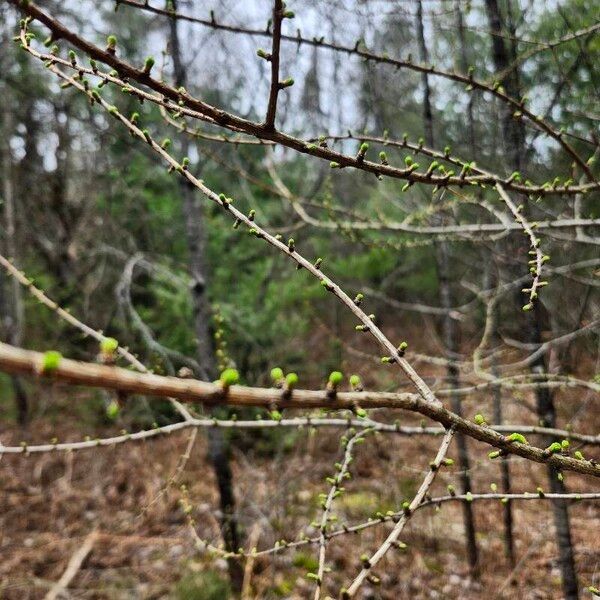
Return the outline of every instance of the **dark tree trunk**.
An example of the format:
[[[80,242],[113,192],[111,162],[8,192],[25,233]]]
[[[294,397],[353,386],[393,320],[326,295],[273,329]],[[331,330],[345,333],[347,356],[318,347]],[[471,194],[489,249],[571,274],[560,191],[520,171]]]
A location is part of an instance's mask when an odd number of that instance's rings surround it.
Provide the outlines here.
[[[568,600],[578,600],[579,594],[573,546],[571,535],[568,505],[564,500],[556,500],[552,502],[564,597]],[[505,30],[504,21],[497,0],[485,0],[486,11],[491,32],[492,56],[496,72],[502,73],[510,66],[511,60],[502,35]],[[525,149],[523,125],[515,120],[509,107],[503,105],[503,136],[505,149],[510,159],[510,168],[520,171],[523,161]],[[556,415],[552,392],[547,388],[536,388],[536,404],[538,416],[542,425],[548,427],[556,427]],[[540,345],[543,320],[539,301],[536,301],[534,310],[527,314],[526,334],[529,342]],[[516,98],[520,98],[520,85],[518,69],[514,68],[501,82],[509,95]],[[549,466],[548,473],[551,492],[565,492],[564,482],[558,480],[558,473]],[[531,367],[531,371],[541,376],[548,372],[544,357],[540,356]],[[513,256],[527,256],[527,248],[523,247],[523,242],[519,240],[514,248]],[[520,296],[517,301],[519,311],[522,304]]]
[[[460,386],[459,373],[454,361],[459,350],[459,333],[456,321],[451,316],[449,310],[453,303],[450,274],[449,246],[444,240],[436,244],[436,261],[438,274],[440,302],[443,308],[448,309],[443,317],[443,339],[448,358],[447,375],[450,388],[455,390]],[[478,576],[478,551],[473,510],[470,503],[463,502],[463,511],[467,557],[470,570],[473,576]],[[434,147],[434,135],[431,93],[427,73],[422,73],[423,97],[423,119],[426,143],[430,146]],[[465,493],[471,490],[471,483],[469,473],[470,463],[466,439],[462,434],[456,434],[460,472],[461,493]],[[426,64],[429,58],[425,40],[423,22],[422,1],[417,2],[417,38],[421,61]],[[462,414],[461,403],[461,397],[457,394],[451,394],[451,409],[458,414]]]
[[[195,327],[198,349],[198,362],[202,371],[200,377],[210,380],[217,377],[217,367],[210,322],[210,309],[207,293],[206,237],[202,209],[194,187],[185,178],[179,178],[189,255],[189,268],[192,280],[191,292],[193,304]],[[221,428],[208,428],[209,454],[215,474],[219,491],[222,534],[226,550],[236,552],[240,546],[240,537],[235,508],[235,501],[230,460],[230,449]],[[186,86],[186,72],[182,61],[177,19],[170,19],[170,41],[176,86]],[[228,559],[229,573],[233,589],[237,592],[241,591],[243,580],[243,571],[239,562],[234,559]],[[188,154],[189,142],[185,141],[182,149],[184,154]],[[176,0],[172,0],[172,6],[176,11]]]
[[[513,118],[513,110],[508,104],[503,104],[501,109],[502,113],[502,123],[503,127],[502,134],[505,154],[509,159],[508,163],[512,169],[520,171],[523,163],[524,143],[524,130],[522,121]],[[500,74],[511,65],[510,57],[502,36],[503,29],[503,20],[497,0],[485,0],[489,26],[491,31],[492,57],[495,69]],[[520,92],[518,68],[514,68],[501,82],[508,95],[515,98],[520,98]]]
[[[423,112],[423,120],[425,135],[425,139],[428,145],[432,147],[434,143],[433,118],[431,103],[431,93],[427,72],[421,73],[421,79],[423,90],[422,108]],[[422,0],[418,0],[417,5],[417,39],[419,50],[420,59],[423,64],[428,64],[429,56],[424,34],[423,17]]]
[[[575,600],[579,597],[578,580],[576,571],[574,549],[572,541],[567,500],[559,499],[552,503],[557,542],[559,553],[559,561],[562,574],[562,583],[564,596],[568,600]],[[556,413],[552,391],[548,388],[538,388],[536,392],[536,406],[541,427],[555,428],[557,424]],[[551,493],[566,493],[567,490],[558,470],[549,465],[548,470],[550,489]],[[543,320],[539,303],[535,304],[534,311],[534,323],[531,329],[531,342],[537,344],[541,343],[541,324]],[[547,372],[546,365],[543,354],[532,364],[532,372],[542,376]],[[557,440],[546,438],[546,446]]]
[[[509,499],[503,506],[504,543],[505,555],[512,569],[516,563],[514,544],[513,521],[512,505]],[[502,424],[503,420],[502,399],[502,392],[500,386],[494,384],[493,391],[493,422],[496,424]],[[506,494],[510,494],[512,492],[508,457],[503,457],[500,465],[501,473],[501,491]],[[492,357],[491,370],[492,374],[495,378],[499,376],[496,359]],[[495,334],[492,338],[496,343],[499,338]]]

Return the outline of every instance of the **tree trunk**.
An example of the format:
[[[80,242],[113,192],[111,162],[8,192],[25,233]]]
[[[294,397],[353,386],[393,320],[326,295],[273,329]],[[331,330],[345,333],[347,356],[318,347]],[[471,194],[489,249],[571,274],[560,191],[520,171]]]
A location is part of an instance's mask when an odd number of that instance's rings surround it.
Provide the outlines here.
[[[503,506],[504,543],[505,555],[512,569],[516,565],[514,542],[512,504],[510,498]],[[493,391],[493,420],[494,424],[502,424],[503,420],[502,401],[502,392],[500,386],[494,384]],[[509,463],[508,457],[504,456],[500,465],[501,473],[501,491],[506,494],[510,494],[512,490],[511,485]],[[499,374],[496,358],[492,356],[491,371],[493,376],[498,378]],[[496,326],[494,325],[494,334],[492,338],[497,343],[498,337],[496,334]]]
[[[559,560],[562,576],[562,584],[564,596],[567,600],[575,600],[579,597],[578,580],[576,571],[574,551],[571,534],[567,500],[559,499],[552,502],[554,520],[556,532],[556,540],[559,552]],[[536,388],[536,408],[540,420],[539,424],[543,427],[553,428],[557,426],[556,412],[551,388]],[[548,472],[551,493],[566,493],[567,489],[557,470],[549,464]],[[537,301],[534,308],[535,316],[534,323],[531,329],[531,342],[537,344],[541,343],[541,330],[540,325],[542,321],[541,308]],[[531,368],[532,372],[541,375],[547,372],[544,356],[540,355]],[[550,445],[555,439],[548,437],[545,441],[546,445]]]
[[[443,339],[447,354],[448,361],[447,372],[448,382],[451,389],[457,389],[460,385],[458,369],[455,364],[454,360],[459,349],[457,323],[451,316],[449,310],[453,303],[450,281],[450,272],[449,249],[448,244],[443,240],[436,244],[436,262],[438,274],[440,302],[443,308],[448,309],[443,317]],[[478,574],[478,552],[473,511],[470,503],[462,502],[465,533],[467,557],[471,573],[475,578]],[[422,73],[423,95],[423,118],[426,142],[430,147],[434,146],[433,118],[431,100],[431,94],[427,73]],[[460,471],[461,494],[471,490],[471,483],[469,474],[470,464],[468,449],[465,437],[457,433],[456,438]],[[428,53],[424,35],[422,1],[418,0],[417,7],[417,37],[421,62],[428,63]],[[458,414],[462,414],[460,394],[451,394],[451,409]],[[439,223],[443,220],[441,216],[435,218]]]
[[[12,159],[9,144],[13,130],[11,96],[8,87],[4,86],[2,97],[3,103],[1,129],[0,154],[2,186],[0,193],[3,206],[3,222],[2,226],[4,241],[2,250],[8,259],[13,261],[18,265],[20,261],[17,254],[16,231],[15,204],[12,167]],[[2,334],[8,343],[15,346],[22,346],[24,310],[21,287],[14,278],[4,278],[0,283],[2,289],[0,301],[0,317],[2,321]],[[15,397],[17,420],[20,425],[24,426],[28,419],[28,401],[24,386],[20,378],[13,376],[11,380]],[[2,56],[9,56],[10,51],[8,35],[2,42]],[[1,68],[3,73],[9,68],[2,60]]]
[[[206,241],[203,213],[198,197],[192,184],[183,178],[179,178],[179,185],[183,203],[183,208],[189,256],[189,269],[192,280],[191,291],[194,314],[194,329],[197,340],[198,352],[198,362],[202,371],[199,375],[204,379],[211,380],[217,377],[217,367],[210,322],[210,309],[207,293],[207,271],[205,245]],[[240,546],[240,539],[235,511],[235,502],[230,461],[230,449],[221,428],[208,428],[209,454],[217,481],[220,498],[221,524],[224,543],[227,551],[236,552]],[[170,40],[176,87],[186,86],[186,71],[182,62],[177,19],[173,18],[170,22]],[[243,571],[239,562],[233,558],[228,560],[229,574],[234,591],[240,593],[243,581]],[[189,152],[189,142],[185,140],[182,150],[186,156]],[[176,10],[176,0],[172,0],[172,8]]]
[[[465,27],[459,0],[455,0],[456,25],[460,42],[460,50],[459,65],[462,72],[467,74],[469,65]],[[477,154],[477,141],[475,131],[474,104],[475,94],[469,94],[467,106],[468,129],[469,133],[468,139],[473,154]]]
[[[568,600],[577,600],[579,595],[573,545],[571,536],[568,506],[565,500],[554,500],[552,504],[564,596]],[[485,0],[486,11],[491,32],[492,48],[492,56],[496,72],[501,73],[512,63],[502,36],[504,31],[503,20],[497,0]],[[514,121],[510,107],[504,105],[502,109],[503,113],[503,137],[505,149],[510,159],[510,168],[520,171],[524,156],[525,148],[523,127],[520,121]],[[556,427],[556,415],[552,392],[549,388],[536,388],[536,406],[541,426]],[[527,315],[526,333],[529,343],[541,344],[542,318],[539,300],[535,302],[535,309]],[[519,99],[520,95],[518,70],[516,67],[502,82],[508,95]],[[548,473],[551,492],[565,492],[564,482],[558,480],[558,472],[549,466]],[[540,356],[531,367],[532,372],[543,376],[547,371],[544,357]],[[519,239],[512,256],[527,256],[528,248],[523,246],[523,242]],[[519,296],[516,303],[520,310],[522,303]],[[525,210],[527,210],[527,201],[525,200]]]
[[[516,563],[515,558],[513,524],[512,503],[509,501],[503,504],[504,545],[506,558],[512,568]],[[459,65],[462,72],[467,74],[469,65],[466,35],[460,2],[456,0],[455,5],[456,22],[460,43]],[[475,94],[469,94],[467,109],[469,144],[474,154],[478,154],[478,145],[475,131],[474,104]],[[502,410],[502,395],[500,386],[493,386],[493,420],[495,424],[502,424],[503,419]],[[501,490],[505,493],[510,493],[511,487],[509,462],[505,456],[501,463]],[[497,366],[495,358],[492,358],[491,370],[493,375],[497,377]],[[488,279],[496,279],[495,272],[491,268],[488,272]],[[493,339],[497,341],[496,317],[494,314],[494,332]],[[476,190],[476,195],[481,196],[481,192]]]

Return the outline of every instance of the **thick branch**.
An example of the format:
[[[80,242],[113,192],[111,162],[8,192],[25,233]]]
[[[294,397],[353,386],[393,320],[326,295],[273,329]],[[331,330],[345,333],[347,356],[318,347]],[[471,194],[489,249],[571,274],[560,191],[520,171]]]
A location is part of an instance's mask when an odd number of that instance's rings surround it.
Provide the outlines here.
[[[161,103],[166,98],[176,103],[178,110],[182,111],[181,106],[194,110],[217,125],[233,131],[246,133],[257,138],[274,142],[290,148],[302,153],[321,158],[338,164],[340,168],[350,167],[384,176],[432,185],[442,186],[455,185],[460,186],[493,183],[497,181],[486,176],[466,177],[445,175],[436,177],[430,173],[419,173],[410,168],[403,169],[362,159],[337,152],[317,144],[312,144],[290,135],[278,131],[265,129],[263,124],[251,121],[217,108],[192,96],[185,90],[172,87],[163,82],[153,78],[143,69],[137,68],[82,38],[31,2],[25,6],[18,0],[8,0],[13,4],[20,7],[25,13],[41,22],[51,30],[55,39],[63,38],[92,57],[112,67],[118,72],[121,79],[101,74],[108,81],[114,81],[123,87],[123,79],[131,79],[149,87],[163,96],[159,99],[145,93],[144,97],[154,102]],[[600,188],[600,184],[596,182],[587,165],[562,138],[561,134],[556,132],[545,123],[541,123],[540,127],[560,143],[586,173],[592,183],[579,187],[580,191]],[[545,187],[539,190],[535,188],[503,181],[504,188],[528,194],[535,193],[548,194],[559,193],[574,194],[576,188],[567,186]],[[454,75],[450,77],[473,86],[473,81],[467,77]],[[517,108],[525,115],[527,111],[519,102],[513,101]],[[77,65],[78,71],[86,72],[89,70]],[[424,67],[421,71],[434,73],[428,68]],[[491,90],[497,95],[505,96],[502,92]],[[54,57],[50,57],[57,62],[63,62]],[[131,90],[138,95],[139,91]]]
[[[0,371],[46,378],[72,385],[82,385],[162,397],[170,397],[189,402],[201,402],[211,405],[225,405],[267,408],[274,405],[284,408],[311,409],[317,408],[354,410],[357,405],[363,408],[396,408],[418,413],[440,423],[447,428],[453,427],[458,431],[502,450],[536,462],[551,464],[558,470],[568,470],[600,477],[600,465],[586,460],[577,460],[568,456],[557,454],[526,444],[511,441],[506,437],[487,427],[477,425],[436,404],[423,400],[418,394],[404,393],[353,392],[338,392],[333,399],[327,390],[295,390],[290,393],[274,388],[255,388],[243,386],[232,386],[226,389],[218,382],[214,383],[133,372],[125,368],[76,361],[63,358],[51,372],[43,372],[45,354],[0,343]]]

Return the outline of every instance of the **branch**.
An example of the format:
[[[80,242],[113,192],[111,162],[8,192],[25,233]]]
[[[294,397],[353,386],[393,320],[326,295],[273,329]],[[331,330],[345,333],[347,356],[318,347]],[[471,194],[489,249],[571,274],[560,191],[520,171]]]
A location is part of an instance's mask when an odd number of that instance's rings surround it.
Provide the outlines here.
[[[268,130],[274,130],[278,95],[279,91],[282,87],[279,80],[279,69],[283,14],[283,4],[282,0],[274,0],[273,13],[272,22],[273,20],[272,50],[267,59],[271,64],[271,80],[267,111],[264,126]]]
[[[205,428],[218,427],[227,429],[320,428],[346,428],[367,429],[383,433],[405,436],[442,436],[446,431],[443,427],[403,426],[396,422],[392,424],[378,422],[368,418],[327,418],[307,416],[279,420],[267,419],[245,420],[220,420],[212,418],[196,418],[136,432],[124,432],[118,435],[105,438],[92,438],[87,435],[85,440],[72,442],[59,442],[55,440],[50,443],[31,445],[23,441],[19,446],[8,446],[0,444],[0,456],[4,454],[19,454],[27,456],[38,453],[61,452],[70,452],[103,447],[109,447],[133,441],[142,441],[163,435],[167,435],[192,428]],[[526,435],[538,435],[580,442],[584,445],[600,445],[600,434],[594,436],[575,432],[568,430],[525,425],[489,425],[490,429],[502,433],[520,433]]]
[[[567,470],[600,477],[600,464],[587,460],[578,459],[515,441],[510,436],[506,437],[486,426],[477,425],[438,405],[422,399],[418,394],[373,392],[338,392],[332,397],[330,390],[283,390],[276,388],[256,388],[236,385],[226,386],[219,382],[212,383],[189,379],[182,379],[145,373],[136,373],[120,367],[75,361],[61,357],[51,369],[45,368],[47,354],[21,349],[0,342],[0,369],[6,372],[46,378],[72,385],[82,385],[161,397],[173,397],[185,402],[201,402],[211,406],[222,405],[269,408],[274,405],[280,408],[313,409],[319,408],[355,410],[356,406],[367,409],[380,408],[396,408],[418,413],[471,437],[500,449],[501,453],[514,454],[536,462],[550,464],[559,470]]]
[[[236,132],[243,132],[260,139],[271,141],[309,155],[327,160],[340,168],[351,167],[378,175],[441,187],[451,185],[462,186],[497,184],[496,179],[483,176],[454,176],[448,173],[441,176],[430,173],[421,173],[410,167],[404,169],[366,160],[362,155],[352,156],[340,153],[318,144],[308,143],[296,137],[274,130],[266,130],[264,125],[242,118],[197,99],[182,88],[176,89],[152,77],[143,69],[137,68],[82,38],[30,2],[24,8],[18,0],[8,0],[19,7],[30,16],[40,21],[51,30],[55,39],[63,38],[92,57],[114,68],[119,76],[104,73],[76,65],[52,55],[33,52],[28,46],[28,42],[23,43],[24,48],[36,57],[71,68],[75,68],[78,72],[99,76],[108,82],[115,83],[130,93],[175,111],[179,114],[186,114]],[[570,194],[600,188],[585,162],[578,156],[575,161],[584,167],[591,182],[582,186],[553,186],[549,184],[538,188],[507,181],[500,182],[508,189],[527,194]],[[161,96],[156,96],[130,86],[129,80],[134,80],[158,92]],[[558,139],[562,141],[562,135],[557,133]]]
[[[370,62],[389,65],[399,68],[406,68],[418,72],[445,78],[465,85],[468,91],[475,90],[489,93],[511,106],[519,116],[524,116],[529,120],[539,129],[554,139],[575,159],[585,172],[589,172],[589,167],[580,159],[575,158],[576,154],[573,148],[566,142],[562,138],[565,133],[556,130],[543,119],[536,115],[524,106],[524,102],[508,96],[500,85],[486,83],[476,79],[470,74],[466,75],[439,69],[432,65],[414,63],[410,60],[404,60],[392,58],[387,55],[370,52],[359,43],[352,46],[344,46],[326,41],[322,38],[303,38],[299,31],[296,36],[282,35],[281,40],[299,45],[307,45],[330,50],[356,56]],[[116,0],[117,5],[122,4],[159,14],[182,19],[191,22],[217,29],[252,36],[270,36],[269,30],[252,29],[218,23],[215,19],[207,20],[180,14],[150,6],[147,2],[143,4],[135,0]],[[597,24],[591,31],[586,30],[577,33],[581,35],[593,33],[597,28]],[[598,144],[594,141],[583,137],[582,141],[595,146]],[[560,38],[556,43],[562,43]]]
[[[349,439],[345,440],[345,449],[342,463],[338,465],[338,469],[333,479],[331,487],[323,504],[323,511],[319,527],[319,550],[318,567],[316,575],[316,587],[314,596],[314,600],[320,600],[324,577],[326,570],[325,557],[326,559],[327,533],[329,519],[335,498],[342,493],[342,487],[345,479],[349,474],[349,469],[352,458],[352,453],[354,445],[364,440],[365,434],[371,430],[367,429],[356,433]]]

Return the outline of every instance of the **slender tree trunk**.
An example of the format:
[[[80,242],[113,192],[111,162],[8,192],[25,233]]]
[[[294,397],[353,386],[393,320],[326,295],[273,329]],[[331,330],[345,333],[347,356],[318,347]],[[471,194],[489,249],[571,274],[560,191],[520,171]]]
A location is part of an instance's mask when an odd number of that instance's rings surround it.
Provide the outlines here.
[[[3,206],[3,221],[1,229],[4,237],[3,251],[8,258],[19,264],[19,257],[17,253],[15,203],[12,167],[12,160],[9,144],[13,128],[10,90],[4,85],[1,129],[2,133],[0,141],[0,154],[2,187],[0,193]],[[3,289],[1,294],[0,311],[3,333],[8,343],[17,346],[22,346],[24,314],[24,308],[21,287],[14,278],[6,279],[0,283]],[[22,426],[26,424],[28,417],[28,401],[24,386],[20,378],[13,376],[11,379],[14,392],[17,418],[18,423]],[[10,43],[8,37],[1,42],[2,56],[8,56]],[[3,73],[9,67],[2,62],[1,66]]]
[[[563,500],[554,500],[552,504],[564,596],[568,600],[577,600],[579,596],[578,584],[567,501]],[[493,62],[497,72],[502,73],[510,64],[510,56],[503,39],[500,34],[504,31],[502,15],[497,0],[485,0],[486,11],[491,32]],[[503,135],[505,149],[510,160],[510,168],[519,171],[523,161],[525,149],[523,126],[520,121],[515,121],[510,108],[503,106]],[[541,426],[556,427],[556,414],[552,391],[548,388],[536,388],[536,407]],[[534,310],[527,314],[526,335],[530,343],[538,344],[542,342],[542,331],[543,321],[540,303],[536,300]],[[520,97],[520,85],[518,69],[516,67],[502,82],[508,94],[516,98]],[[558,474],[554,468],[548,467],[548,473],[551,492],[565,492],[564,483],[558,479]],[[548,372],[544,356],[540,356],[531,367],[531,371],[541,376]],[[527,248],[523,248],[523,241],[518,241],[513,253],[514,256],[527,256]],[[517,301],[519,310],[522,303],[520,296]]]
[[[423,97],[422,101],[423,121],[426,141],[432,148],[434,143],[433,118],[431,103],[431,93],[427,72],[421,73],[421,80],[423,88]],[[417,15],[416,19],[417,31],[417,39],[419,50],[420,59],[423,64],[427,64],[429,60],[429,56],[424,34],[423,13],[422,0],[418,0],[417,5]]]
[[[504,546],[506,556],[510,565],[514,568],[515,562],[512,503],[509,501],[503,504]],[[469,65],[466,35],[460,2],[456,0],[455,5],[456,24],[459,35],[460,47],[459,65],[462,72],[467,74]],[[474,104],[475,94],[469,94],[467,109],[469,144],[473,153],[478,154],[478,145],[475,133]],[[493,386],[493,416],[495,424],[502,424],[503,420],[502,409],[502,395],[500,386]],[[505,456],[501,464],[501,488],[504,493],[510,493],[511,489],[509,462]],[[492,358],[491,370],[493,375],[497,377],[497,366],[495,358]],[[497,340],[496,315],[493,315],[494,323],[493,341]],[[495,272],[491,268],[488,272],[490,286],[492,279],[496,279]],[[475,194],[481,194],[478,189]]]
[[[522,168],[524,149],[524,130],[522,121],[513,118],[513,110],[507,103],[501,106],[503,127],[502,134],[505,154],[509,159],[508,163],[511,168],[518,171]],[[491,31],[492,57],[495,69],[500,73],[509,67],[511,63],[509,55],[502,36],[504,31],[502,15],[497,0],[485,0],[489,26]],[[503,79],[502,83],[508,95],[516,98],[520,97],[518,69],[517,67]]]
[[[210,322],[210,308],[207,293],[206,236],[203,213],[195,188],[185,178],[179,178],[189,255],[189,268],[192,280],[191,291],[198,351],[198,360],[201,370],[200,376],[209,380],[217,378],[217,367]],[[225,548],[229,551],[237,551],[240,546],[240,536],[235,510],[235,499],[230,461],[230,449],[221,428],[208,428],[209,454],[216,477],[220,498],[221,522],[222,532]],[[186,71],[182,61],[177,19],[170,19],[170,40],[176,86],[186,86]],[[243,571],[238,560],[229,558],[228,565],[230,578],[234,591],[240,593],[243,582]],[[189,141],[183,143],[183,154],[189,154]],[[176,10],[176,0],[171,0],[172,7]]]
[[[512,569],[516,565],[514,542],[512,503],[510,499],[503,504],[504,546],[506,557]],[[502,424],[503,420],[502,399],[502,392],[500,386],[494,384],[493,391],[493,422],[496,424]],[[512,490],[511,483],[508,457],[503,457],[500,465],[501,473],[501,491],[506,494],[510,494]],[[497,363],[494,356],[491,362],[491,372],[494,377],[498,377],[499,373]],[[494,324],[493,346],[495,346],[498,340],[496,332],[496,327]]]
[[[455,0],[455,6],[456,24],[460,42],[460,48],[459,65],[462,72],[467,74],[469,66],[466,35],[462,13],[459,0]],[[477,154],[477,141],[475,133],[474,104],[475,94],[469,94],[467,106],[467,112],[469,132],[469,141],[473,154]]]
[[[447,354],[448,361],[447,372],[448,382],[451,389],[458,389],[460,385],[458,369],[454,361],[459,350],[459,333],[456,321],[451,316],[448,310],[443,317],[443,339]],[[450,275],[450,265],[449,246],[444,240],[436,244],[436,261],[438,274],[440,302],[443,308],[450,309],[453,303]],[[472,575],[478,576],[478,552],[473,511],[470,503],[462,502],[468,564]],[[423,97],[423,118],[426,142],[429,146],[434,147],[434,130],[430,88],[427,73],[422,73]],[[461,493],[465,493],[471,490],[471,483],[469,473],[470,463],[466,438],[458,433],[456,437],[460,470]],[[429,58],[425,40],[423,22],[422,1],[418,0],[417,7],[417,38],[421,61],[426,64]],[[462,414],[461,401],[460,395],[452,393],[451,398],[452,410],[458,414]],[[441,217],[435,219],[442,221]]]
[[[579,596],[578,580],[576,571],[574,549],[572,541],[567,500],[555,500],[552,504],[562,578],[563,593],[567,600],[576,600]],[[551,388],[538,388],[536,392],[536,406],[541,426],[552,428],[557,427],[556,411]],[[567,490],[558,470],[549,465],[548,472],[550,491],[554,493],[565,493]],[[541,343],[541,326],[542,318],[540,304],[536,303],[534,308],[535,318],[531,331],[531,342],[537,344]],[[543,375],[548,371],[543,354],[532,365],[532,372],[539,375]],[[546,438],[547,445],[557,440],[552,438]]]

